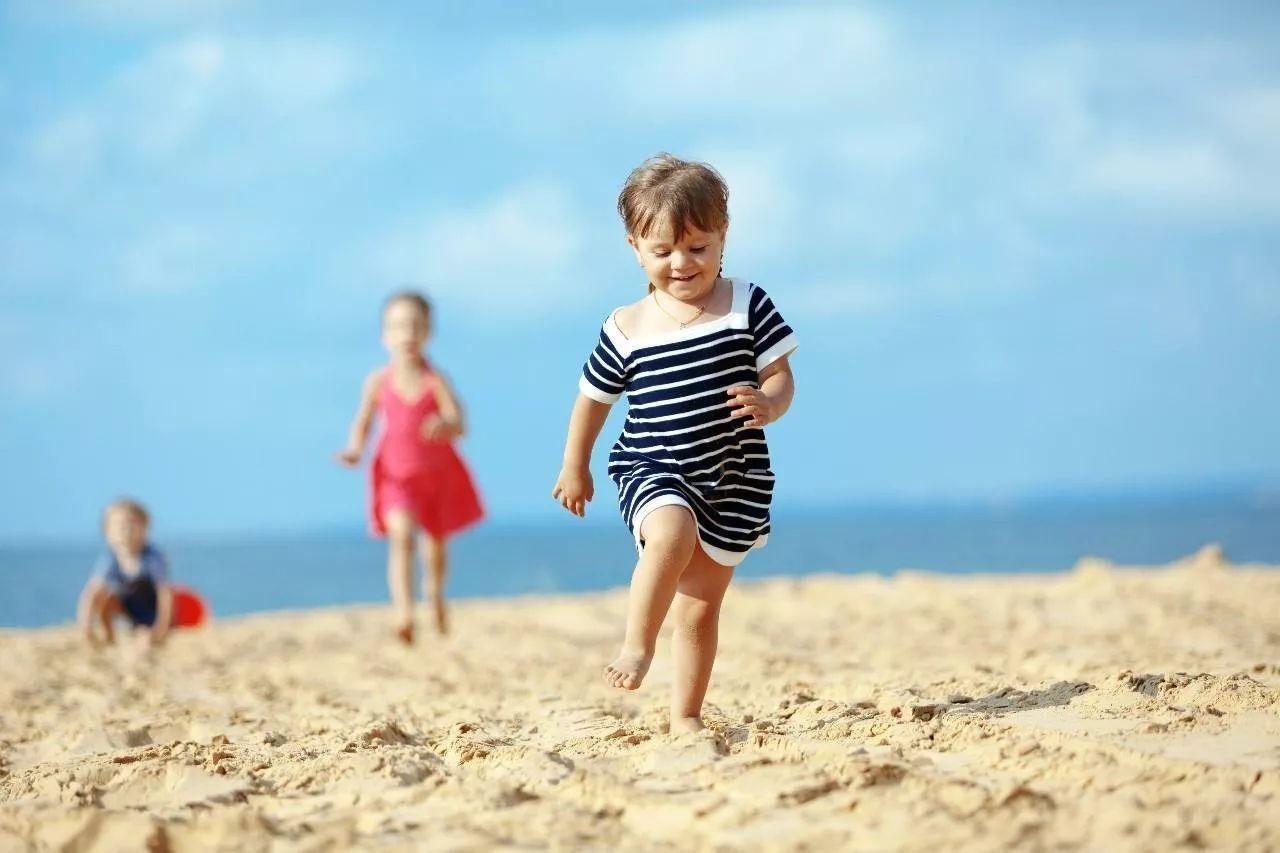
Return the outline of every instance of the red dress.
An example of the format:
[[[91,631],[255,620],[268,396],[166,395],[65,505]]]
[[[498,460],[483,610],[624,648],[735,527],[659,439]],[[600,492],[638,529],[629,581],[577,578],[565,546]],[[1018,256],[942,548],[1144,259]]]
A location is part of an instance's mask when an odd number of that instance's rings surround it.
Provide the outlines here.
[[[449,440],[428,440],[422,434],[422,423],[440,411],[435,391],[434,372],[424,363],[423,390],[415,402],[405,401],[395,390],[389,368],[383,375],[378,394],[377,409],[382,419],[382,431],[371,467],[371,529],[376,536],[386,536],[385,515],[392,510],[405,510],[421,528],[434,538],[443,538],[458,532],[482,519],[483,509],[469,471]]]

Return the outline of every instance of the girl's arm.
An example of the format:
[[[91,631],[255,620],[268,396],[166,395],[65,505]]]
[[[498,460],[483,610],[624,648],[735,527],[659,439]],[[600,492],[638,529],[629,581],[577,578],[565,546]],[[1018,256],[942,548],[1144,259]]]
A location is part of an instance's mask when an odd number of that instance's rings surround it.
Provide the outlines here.
[[[351,425],[346,448],[335,455],[339,462],[352,468],[358,465],[363,454],[368,434],[373,418],[382,375],[380,371],[370,374],[365,380],[358,409]]]
[[[741,386],[729,389],[729,406],[733,409],[732,416],[751,418],[742,425],[748,427],[763,427],[780,419],[790,408],[794,395],[794,379],[788,357],[783,356],[759,372],[760,388]]]
[[[611,405],[599,402],[579,393],[571,414],[562,468],[551,497],[558,499],[564,508],[580,517],[585,516],[585,504],[594,497],[594,489],[589,467],[592,449],[611,409]]]
[[[466,432],[462,405],[451,385],[443,375],[437,372],[435,376],[436,382],[436,393],[439,406],[439,416],[428,420],[423,426],[424,436],[431,440],[445,440],[462,437]]]
[[[79,597],[77,608],[77,623],[86,638],[92,642],[95,638],[93,605],[99,591],[103,585],[102,581],[97,577],[92,577],[85,585]]]
[[[167,583],[158,583],[156,587],[157,607],[156,618],[150,634],[151,645],[158,645],[162,643],[170,629],[172,623],[173,607],[173,593],[172,586]]]

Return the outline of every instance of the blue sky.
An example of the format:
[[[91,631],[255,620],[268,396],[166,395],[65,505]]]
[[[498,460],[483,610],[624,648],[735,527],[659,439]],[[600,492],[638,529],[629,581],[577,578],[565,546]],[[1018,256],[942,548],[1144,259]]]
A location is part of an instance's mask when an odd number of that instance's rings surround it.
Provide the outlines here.
[[[360,525],[364,478],[333,467],[365,373],[380,362],[378,304],[390,289],[414,283],[437,301],[439,330],[431,352],[469,404],[474,434],[463,444],[496,520],[546,520],[578,369],[609,309],[644,293],[613,210],[616,193],[629,168],[659,149],[714,163],[732,191],[726,271],[763,283],[801,336],[796,406],[770,433],[781,508],[886,500],[1007,499],[1033,493],[1226,480],[1280,481],[1280,63],[1280,13],[1268,3],[1020,4],[645,4],[379,4],[374,12],[339,3],[126,2],[10,0],[0,17],[0,540],[91,536],[100,504],[120,491],[144,498],[172,535]],[[618,523],[600,464],[602,491],[588,516]],[[601,462],[619,422],[617,411],[597,450]]]

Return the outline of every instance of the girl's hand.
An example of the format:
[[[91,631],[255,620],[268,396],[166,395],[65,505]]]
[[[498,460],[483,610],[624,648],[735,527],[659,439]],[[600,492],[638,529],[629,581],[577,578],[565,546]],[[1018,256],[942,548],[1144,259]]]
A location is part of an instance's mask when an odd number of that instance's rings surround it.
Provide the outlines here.
[[[363,452],[359,449],[351,448],[347,448],[333,455],[335,460],[346,467],[353,468],[358,466]]]
[[[558,500],[565,509],[579,517],[585,517],[585,506],[594,496],[593,480],[588,467],[576,468],[567,466],[561,469],[551,496]]]
[[[749,418],[742,426],[748,428],[761,428],[777,419],[774,402],[762,390],[749,386],[738,386],[727,390],[730,397],[728,404],[732,411],[731,418]]]
[[[421,428],[421,437],[428,441],[442,441],[447,440],[458,435],[457,423],[453,419],[436,414],[424,419]]]

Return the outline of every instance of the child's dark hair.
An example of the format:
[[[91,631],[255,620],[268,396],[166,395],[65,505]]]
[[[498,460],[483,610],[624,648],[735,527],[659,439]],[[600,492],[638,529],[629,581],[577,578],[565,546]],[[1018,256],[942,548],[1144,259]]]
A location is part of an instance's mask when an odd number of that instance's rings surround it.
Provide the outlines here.
[[[635,237],[647,237],[656,226],[669,225],[674,240],[680,240],[689,226],[708,232],[723,231],[728,225],[728,187],[722,176],[708,164],[683,160],[667,153],[661,153],[646,160],[631,172],[618,197],[618,210],[628,234]]]
[[[148,511],[145,506],[135,499],[128,497],[119,497],[107,505],[102,511],[101,522],[103,528],[105,529],[108,516],[115,510],[123,510],[129,512],[140,522],[143,527],[149,527],[151,519]]]
[[[400,302],[407,302],[415,306],[428,321],[431,316],[431,305],[427,298],[419,291],[405,289],[392,294],[384,301],[382,311],[384,316],[391,306]]]

